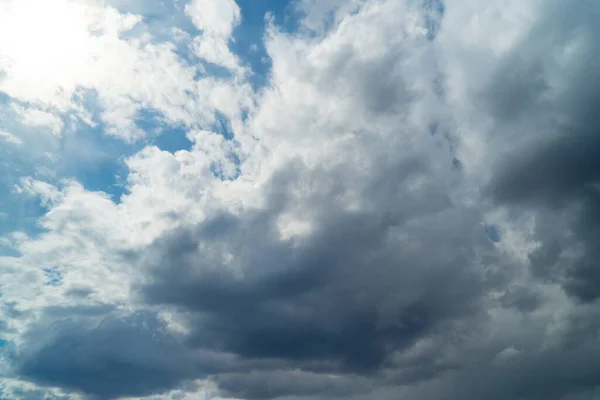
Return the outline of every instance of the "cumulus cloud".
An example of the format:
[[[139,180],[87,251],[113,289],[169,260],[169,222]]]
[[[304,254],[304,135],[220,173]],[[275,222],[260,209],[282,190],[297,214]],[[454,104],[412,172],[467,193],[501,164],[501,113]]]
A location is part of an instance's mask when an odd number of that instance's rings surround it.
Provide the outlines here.
[[[236,2],[232,0],[228,0],[221,2],[210,0],[194,0],[186,5],[186,11],[193,21],[194,25],[207,34],[222,37],[226,39],[230,38],[234,27],[239,23],[241,18],[240,9]]]
[[[504,66],[493,85],[502,85],[505,89],[491,103],[491,109],[500,121],[515,124],[512,128],[524,132],[532,130],[530,142],[516,148],[513,153],[500,159],[490,186],[490,193],[498,202],[519,205],[534,213],[538,220],[536,236],[540,246],[530,255],[533,272],[543,279],[555,280],[564,285],[567,292],[583,301],[592,301],[600,296],[600,278],[596,271],[596,244],[598,237],[598,184],[600,180],[600,166],[597,161],[600,123],[592,110],[600,92],[597,70],[599,47],[594,39],[598,32],[592,18],[599,12],[593,8],[566,8],[557,5],[558,9],[544,18],[542,26],[554,26],[548,37],[535,41],[539,49],[533,60],[515,60],[516,75],[505,77],[508,66]],[[568,59],[566,54],[558,54],[559,49],[573,52]],[[526,120],[533,117],[539,122],[537,126]],[[530,36],[537,39],[542,33],[534,31]],[[552,37],[560,38],[559,42],[551,42]],[[523,77],[520,70],[527,70]],[[527,94],[518,92],[526,89]]]
[[[219,1],[215,0],[194,0],[187,4],[185,10],[195,26],[201,30],[201,34],[195,38],[193,44],[196,54],[209,62],[226,67],[232,70],[239,69],[239,62],[236,56],[230,51],[228,42],[232,39],[232,33],[234,29],[241,21],[241,15],[240,8],[234,0]]]
[[[576,7],[552,0],[512,0],[507,2],[366,0],[296,1],[290,9],[298,20],[296,31],[267,18],[263,44],[271,63],[265,86],[252,90],[242,55],[233,52],[236,27],[244,23],[245,3],[199,0],[172,3],[195,27],[174,37],[155,36],[143,5],[60,0],[46,8],[48,16],[78,14],[77,24],[54,31],[59,19],[37,19],[56,35],[40,38],[12,21],[27,17],[30,9],[10,0],[0,17],[0,45],[9,33],[29,34],[20,45],[0,46],[1,90],[10,98],[6,106],[21,125],[65,134],[72,116],[96,124],[101,134],[130,140],[146,134],[135,122],[142,108],[156,111],[159,123],[184,129],[187,146],[171,152],[146,143],[120,156],[127,172],[118,198],[107,189],[92,190],[71,177],[47,181],[38,176],[22,177],[11,195],[36,200],[43,209],[34,232],[12,232],[1,241],[17,254],[0,255],[0,374],[0,397],[87,399],[151,398],[172,399],[479,399],[575,400],[592,398],[600,386],[598,250],[598,123],[592,109],[599,98],[597,4],[585,0]],[[30,59],[49,60],[46,71],[29,66]],[[97,104],[90,106],[87,88],[95,92]],[[61,74],[68,59],[74,74]],[[53,58],[59,42],[63,58]]]
[[[202,84],[193,79],[199,70],[178,57],[176,45],[170,41],[155,41],[151,35],[142,31],[138,35],[133,29],[144,22],[141,16],[121,12],[100,2],[84,2],[76,0],[61,0],[50,3],[43,1],[7,1],[0,14],[1,72],[0,90],[14,99],[43,107],[45,111],[31,109],[23,110],[25,122],[39,124],[56,120],[61,113],[73,113],[85,122],[90,122],[85,103],[95,96],[101,108],[100,122],[107,124],[107,133],[130,140],[138,138],[146,134],[134,123],[141,110],[148,108],[156,111],[169,123],[194,125],[202,121],[210,122],[213,108],[199,99],[208,97],[209,90],[205,92]],[[206,52],[222,52],[220,42],[214,47],[209,43],[203,46]],[[58,131],[57,124],[52,122],[53,130]]]

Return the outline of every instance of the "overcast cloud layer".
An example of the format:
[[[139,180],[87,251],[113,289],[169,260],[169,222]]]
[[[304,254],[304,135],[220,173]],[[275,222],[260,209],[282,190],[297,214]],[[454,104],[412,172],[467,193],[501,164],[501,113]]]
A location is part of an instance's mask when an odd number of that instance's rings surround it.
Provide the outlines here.
[[[348,400],[591,400],[600,396],[600,116],[600,2],[544,0],[251,0],[0,0],[0,399]]]

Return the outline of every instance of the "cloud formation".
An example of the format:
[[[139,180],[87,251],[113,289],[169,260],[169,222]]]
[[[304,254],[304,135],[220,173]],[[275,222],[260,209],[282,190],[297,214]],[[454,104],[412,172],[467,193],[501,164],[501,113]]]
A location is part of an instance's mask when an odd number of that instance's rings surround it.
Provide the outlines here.
[[[249,400],[396,399],[588,400],[600,389],[598,241],[600,237],[599,196],[599,122],[593,112],[600,92],[597,4],[591,0],[568,5],[554,0],[477,1],[383,0],[292,1],[285,9],[287,20],[267,15],[261,35],[269,67],[261,87],[249,81],[259,69],[233,45],[253,5],[243,1],[173,1],[168,4],[64,0],[48,2],[3,0],[0,23],[0,142],[23,169],[6,165],[9,201],[40,204],[34,228],[0,232],[0,397],[12,399],[245,399]],[[103,183],[74,178],[55,165],[75,159],[104,160],[113,159],[125,174]],[[0,209],[9,221],[17,212]]]

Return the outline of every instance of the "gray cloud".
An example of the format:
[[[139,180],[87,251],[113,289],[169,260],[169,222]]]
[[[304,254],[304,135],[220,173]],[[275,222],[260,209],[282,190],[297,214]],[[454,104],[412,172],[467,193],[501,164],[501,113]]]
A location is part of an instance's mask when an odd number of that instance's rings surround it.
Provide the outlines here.
[[[360,376],[344,377],[331,377],[321,374],[315,374],[296,370],[297,371],[248,372],[233,374],[224,374],[217,377],[216,381],[221,389],[235,398],[254,399],[262,399],[282,397],[292,394],[296,396],[320,396],[342,398],[353,395],[370,392],[373,388],[373,381]]]
[[[593,16],[598,14],[597,7],[588,2],[580,7],[555,6],[540,28],[546,28],[542,32],[534,30],[510,60],[517,62],[505,66],[504,70],[520,70],[529,60],[524,52],[536,45],[541,49],[534,52],[535,65],[518,79],[501,73],[493,85],[503,89],[491,91],[492,110],[502,124],[504,119],[514,119],[518,113],[529,113],[534,116],[533,122],[511,125],[510,129],[520,130],[532,139],[511,150],[512,154],[501,157],[488,190],[498,203],[521,206],[535,213],[538,219],[536,234],[542,246],[531,255],[532,269],[540,277],[561,282],[567,292],[584,301],[592,301],[600,296],[600,271],[597,267],[598,252],[597,245],[600,235],[600,120],[594,108],[600,99],[600,48],[595,38],[599,33]],[[548,55],[576,40],[582,48],[582,59],[573,59],[570,71],[559,71],[572,77],[567,87],[559,87],[556,82],[555,60]],[[552,23],[553,27],[550,31],[547,25]]]
[[[128,317],[106,316],[96,323],[85,320],[61,320],[49,326],[40,326],[31,330],[25,338],[27,345],[19,356],[17,367],[17,375],[45,386],[57,386],[107,399],[125,396],[138,396],[159,393],[178,386],[187,378],[192,378],[195,374],[194,365],[178,339],[165,331],[164,325],[151,314],[144,313]]]
[[[320,193],[323,172],[294,162],[273,179],[266,209],[239,215],[224,214],[208,220],[198,226],[178,230],[155,242],[141,258],[141,263],[149,269],[151,282],[140,288],[145,300],[153,304],[167,304],[192,314],[190,346],[235,354],[244,360],[278,360],[278,370],[301,369],[312,373],[377,375],[384,369],[397,367],[392,354],[408,349],[418,340],[445,329],[448,337],[456,333],[453,321],[477,318],[487,288],[503,285],[502,275],[484,273],[476,253],[487,254],[492,261],[495,253],[476,212],[453,203],[439,184],[428,164],[416,158],[412,161],[399,159],[379,163],[375,174],[365,182],[360,201],[370,206],[368,211],[345,211],[339,208],[336,197]],[[265,389],[264,377],[258,382],[249,376],[236,375],[216,378],[226,393],[244,398],[270,398],[288,395],[306,395],[323,386],[322,396],[336,389],[326,379],[313,384],[311,379],[302,384],[285,385],[278,381],[278,372],[272,371],[268,379],[275,379]],[[312,182],[306,192],[314,195],[299,201],[310,205],[313,227],[312,235],[296,240],[282,240],[275,221],[291,204],[298,205],[298,199],[290,197],[299,183]],[[405,382],[423,379],[449,367],[426,365],[438,358],[434,356],[419,366],[409,365],[401,377]],[[361,185],[348,170],[337,182],[339,193]],[[419,189],[409,189],[415,178],[426,177]],[[223,262],[225,253],[233,254],[231,260]]]

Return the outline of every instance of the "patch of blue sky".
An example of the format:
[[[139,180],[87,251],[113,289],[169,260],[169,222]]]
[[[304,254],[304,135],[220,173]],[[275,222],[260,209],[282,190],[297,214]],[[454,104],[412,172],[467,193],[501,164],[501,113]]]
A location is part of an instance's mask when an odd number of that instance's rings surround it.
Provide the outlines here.
[[[16,346],[14,341],[10,340],[5,337],[0,336],[0,361],[10,359],[15,357],[17,350]],[[0,330],[1,334],[10,330],[6,321],[1,319],[0,320]],[[6,315],[10,318],[12,315],[11,304],[5,304],[5,311],[7,311]],[[2,380],[0,380],[0,391],[2,388]],[[0,399],[4,399],[2,396]],[[0,373],[2,372],[0,368]]]
[[[264,37],[266,26],[266,16],[268,15],[279,29],[291,32],[297,28],[300,15],[295,10],[294,1],[288,0],[267,0],[263,1],[249,0],[236,0],[241,10],[242,22],[233,33],[234,39],[230,45],[232,51],[252,69],[253,75],[250,80],[255,90],[264,86],[267,82],[271,64],[264,43]]]
[[[234,134],[232,130],[230,122],[226,116],[222,113],[216,110],[215,117],[215,122],[211,128],[213,132],[221,134],[226,140],[231,140],[234,138]]]
[[[496,243],[500,242],[501,238],[501,236],[498,227],[494,225],[486,225],[485,228],[486,233],[488,237],[492,242]]]
[[[425,27],[427,30],[427,39],[430,41],[434,41],[439,31],[441,24],[445,11],[445,3],[441,0],[423,0],[423,7],[425,10]]]
[[[170,128],[166,128],[161,135],[157,136],[150,140],[149,144],[158,147],[160,150],[174,153],[181,150],[185,150],[189,151],[193,145],[192,141],[187,136],[187,130],[181,127],[172,127]]]
[[[47,280],[45,284],[47,286],[58,286],[61,284],[62,280],[62,271],[61,273],[59,266],[54,266],[56,267],[43,269],[44,274]]]
[[[105,134],[105,125],[99,122],[94,126],[87,125],[81,121],[76,121],[62,136],[60,152],[61,156],[56,166],[60,178],[72,178],[79,182],[85,189],[92,191],[101,191],[106,193],[117,203],[125,192],[124,183],[128,171],[124,161],[126,157],[130,156],[143,148],[144,143],[128,143],[119,138]],[[93,106],[87,109],[98,109]]]
[[[10,247],[0,244],[0,256],[5,257],[20,257],[22,253],[16,249],[11,247]]]
[[[4,194],[0,198],[0,209],[3,214],[0,220],[0,238],[14,232],[23,232],[30,236],[38,234],[42,231],[37,222],[38,218],[48,210],[40,204],[40,200],[27,195],[20,195],[13,192],[14,185],[3,182],[0,185],[0,192]],[[3,249],[5,254],[10,249]],[[4,172],[0,171],[1,175]]]
[[[180,150],[191,150],[193,143],[187,136],[188,130],[182,125],[174,125],[164,121],[159,114],[152,110],[148,109],[142,109],[139,113],[136,119],[136,126],[148,134],[148,140],[147,144],[155,146],[164,151],[174,153]],[[215,121],[208,129],[223,136],[227,140],[232,140],[234,137],[230,122],[222,112],[215,111]]]
[[[58,186],[61,179],[68,178],[76,179],[86,190],[106,192],[115,203],[119,203],[122,195],[126,193],[126,179],[128,172],[125,159],[139,151],[145,146],[154,145],[164,151],[175,152],[181,150],[190,150],[193,144],[187,137],[187,130],[184,126],[169,124],[157,113],[149,109],[142,109],[136,118],[136,125],[147,134],[147,140],[130,143],[105,134],[105,127],[101,122],[92,127],[80,121],[70,124],[53,150],[57,155],[56,161],[40,158],[39,162],[34,162],[28,149],[12,146],[0,146],[0,211],[3,217],[0,221],[0,237],[15,231],[22,231],[32,236],[41,232],[36,223],[37,219],[47,211],[38,198],[24,194],[18,194],[13,191],[22,178],[29,176]],[[229,122],[224,115],[217,113],[214,125],[209,127],[229,140],[233,138]],[[51,174],[44,174],[44,163],[50,163],[52,168]],[[86,101],[86,108],[99,111],[90,101]]]
[[[16,186],[20,184],[21,178],[29,176],[39,176],[41,171],[39,167],[45,160],[44,154],[33,153],[25,150],[28,141],[23,140],[23,144],[10,143],[0,138],[0,214],[0,237],[15,231],[25,232],[29,235],[34,234],[40,231],[36,223],[37,218],[47,210],[39,204],[39,200],[26,195],[16,193]],[[0,92],[0,130],[7,132],[12,135],[19,137],[23,127],[19,126],[14,115],[9,108],[10,98]],[[38,142],[44,142],[41,138]]]
[[[114,201],[118,201],[124,190],[118,178],[126,176],[127,170],[123,161],[124,157],[140,149],[142,145],[131,146],[119,139],[104,135],[101,123],[93,127],[78,120],[72,120],[69,115],[63,117],[63,121],[69,121],[60,138],[38,127],[22,126],[10,108],[11,99],[6,96],[0,96],[0,129],[7,131],[22,139],[22,145],[0,142],[0,238],[17,231],[22,232],[34,237],[42,231],[37,224],[37,220],[48,210],[37,197],[15,190],[23,178],[28,176],[57,186],[62,178],[74,178],[89,190],[100,190],[110,194]],[[81,99],[88,109],[95,102],[91,93],[79,93]],[[7,254],[8,249],[1,249],[2,254]]]
[[[39,199],[26,195],[16,194],[12,192],[13,187],[7,187],[4,185],[0,185],[0,191],[6,195],[0,196],[0,209],[4,213],[0,221],[0,237],[4,237],[13,232],[22,232],[30,236],[34,236],[42,232],[37,222],[39,217],[45,214],[47,209],[41,205]],[[9,249],[4,248],[2,254],[9,254],[14,253]]]
[[[150,109],[142,109],[138,114],[136,118],[136,123],[137,127],[145,132],[148,136],[147,144],[155,146],[164,151],[174,153],[180,150],[190,150],[193,144],[187,137],[187,130],[184,126],[171,124],[164,121],[158,113]]]
[[[95,191],[100,190],[110,194],[114,200],[118,200],[123,191],[117,177],[126,175],[126,168],[122,157],[133,153],[141,147],[128,145],[121,140],[104,134],[104,126],[100,123],[94,126],[89,125],[71,115],[66,114],[61,118],[67,122],[60,138],[38,130],[13,124],[13,128],[23,135],[24,142],[22,146],[0,147],[0,158],[3,162],[0,166],[0,211],[6,212],[10,216],[0,224],[0,235],[16,230],[22,230],[29,234],[40,232],[34,221],[47,211],[38,198],[13,193],[13,188],[25,177],[31,177],[57,186],[63,178],[74,178],[87,189]],[[96,105],[97,101],[94,91],[81,91],[74,97],[88,110],[92,110],[91,115],[93,120],[98,121],[100,110]]]

